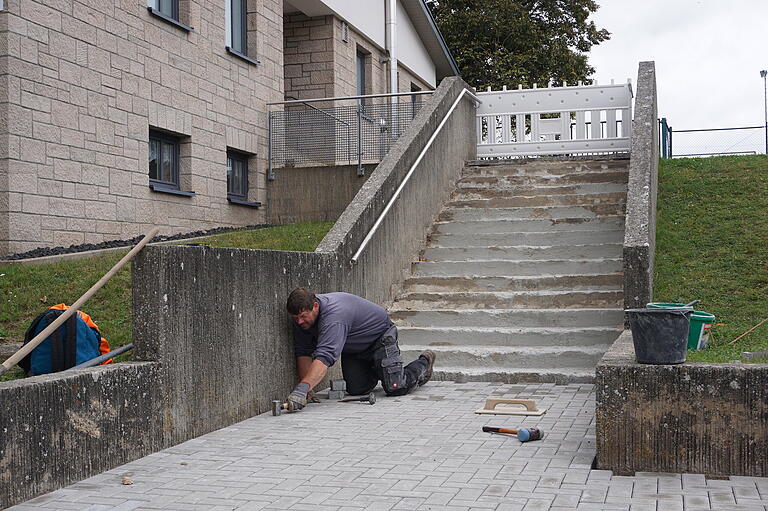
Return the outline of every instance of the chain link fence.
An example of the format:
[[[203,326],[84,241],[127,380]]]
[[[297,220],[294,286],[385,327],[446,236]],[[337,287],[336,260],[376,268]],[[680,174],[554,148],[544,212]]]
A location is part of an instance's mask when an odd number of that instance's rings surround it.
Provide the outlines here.
[[[660,145],[663,158],[720,156],[725,155],[739,155],[766,154],[766,126],[759,126],[682,130],[674,130],[663,117],[660,121]]]
[[[358,173],[362,175],[362,165],[381,161],[401,134],[405,131],[420,110],[425,99],[422,95],[409,95],[390,102],[393,95],[363,96],[322,100],[294,101],[282,103],[285,110],[269,112],[270,177],[274,168],[319,165],[358,165]],[[340,105],[340,101],[353,104]]]

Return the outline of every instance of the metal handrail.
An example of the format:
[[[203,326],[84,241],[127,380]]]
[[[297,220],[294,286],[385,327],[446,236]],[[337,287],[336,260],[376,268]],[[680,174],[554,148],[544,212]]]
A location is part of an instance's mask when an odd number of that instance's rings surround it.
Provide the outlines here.
[[[408,172],[376,221],[351,259],[351,264],[356,264],[358,259],[362,252],[370,241],[388,212],[404,188],[414,171],[421,161],[454,110],[464,95],[469,95],[474,101],[476,106],[483,103],[475,94],[464,88],[452,105],[410,168]]]
[[[319,108],[309,104],[304,100],[297,100],[302,104],[306,104],[306,106],[323,114],[345,125],[349,128],[351,125],[347,122],[334,115]]]
[[[285,104],[290,104],[314,102],[333,101],[345,100],[362,99],[384,97],[415,96],[414,95],[434,94],[434,91],[414,91],[416,92],[396,93],[375,94],[367,95],[347,96],[335,97],[317,98],[301,100],[291,100],[287,101],[266,103],[267,106]]]

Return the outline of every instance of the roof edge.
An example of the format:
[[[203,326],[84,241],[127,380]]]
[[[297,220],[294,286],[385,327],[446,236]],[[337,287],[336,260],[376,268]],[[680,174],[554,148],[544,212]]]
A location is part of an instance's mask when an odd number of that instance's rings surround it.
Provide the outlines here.
[[[455,76],[461,76],[460,72],[452,54],[445,41],[429,8],[426,4],[425,0],[417,0],[418,3],[432,30],[442,49],[448,63]]]

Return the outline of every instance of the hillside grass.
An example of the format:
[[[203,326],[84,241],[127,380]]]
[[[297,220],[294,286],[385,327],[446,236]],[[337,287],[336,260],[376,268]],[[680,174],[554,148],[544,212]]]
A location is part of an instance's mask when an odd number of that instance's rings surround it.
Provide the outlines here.
[[[85,258],[44,264],[0,264],[0,297],[3,305],[0,309],[0,342],[19,343],[23,341],[24,333],[33,319],[48,308],[59,303],[72,304],[118,262],[127,253],[128,249]],[[235,248],[302,251],[313,251],[331,227],[334,222],[307,222],[248,231],[238,231],[180,243]],[[113,349],[131,342],[131,271],[129,263],[122,269],[81,308],[92,317]],[[0,377],[0,381],[21,377],[21,371],[16,368]],[[125,354],[120,359],[130,358],[130,354]]]
[[[733,345],[729,343],[768,316],[768,155],[662,160],[659,169],[659,188],[657,210],[657,237],[654,285],[654,301],[686,303],[695,299],[701,300],[696,309],[714,314],[716,318],[708,350],[688,351],[687,360],[694,362],[724,362],[741,359],[741,352],[768,350],[768,321]]]

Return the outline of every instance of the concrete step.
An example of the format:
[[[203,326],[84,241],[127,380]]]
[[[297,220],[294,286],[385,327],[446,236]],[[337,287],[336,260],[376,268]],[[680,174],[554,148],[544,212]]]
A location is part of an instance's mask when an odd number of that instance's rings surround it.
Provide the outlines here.
[[[462,173],[471,174],[475,173],[484,174],[492,173],[503,174],[565,174],[585,172],[596,172],[629,169],[629,159],[622,160],[596,160],[564,161],[539,160],[535,161],[521,161],[479,160],[468,162]]]
[[[623,204],[598,204],[600,205],[570,206],[550,206],[509,208],[446,208],[438,215],[438,221],[486,221],[528,219],[559,219],[582,218],[593,218],[609,216],[624,215],[625,208]]]
[[[612,217],[582,218],[536,219],[492,220],[435,222],[433,234],[470,234],[532,232],[563,231],[591,231],[604,229],[609,230],[624,229],[624,216],[613,216]]]
[[[444,327],[470,327],[475,326],[491,328],[496,327],[570,327],[574,328],[589,327],[605,327],[622,328],[625,314],[621,308],[575,308],[573,309],[482,309],[465,310],[457,309],[415,310],[392,310],[389,315],[395,323],[402,326],[421,327],[436,325]]]
[[[483,197],[476,193],[456,193],[450,201],[446,203],[446,207],[453,208],[498,208],[531,207],[576,206],[588,206],[610,204],[624,205],[626,201],[626,192],[595,193],[585,194],[562,194],[527,196],[520,196],[509,193],[499,192]]]
[[[501,246],[479,247],[432,247],[421,250],[420,261],[461,261],[484,260],[540,260],[618,258],[622,257],[623,246],[619,244],[584,244],[582,245],[534,246]]]
[[[525,368],[509,367],[498,369],[492,369],[453,367],[446,366],[434,371],[432,377],[432,381],[483,382],[512,383],[524,382],[529,383],[553,383],[561,385],[573,383],[595,383],[595,370],[586,368],[556,367]],[[483,408],[485,402],[478,402],[477,409]]]
[[[516,165],[498,165],[494,166],[466,166],[462,172],[461,178],[484,177],[507,177],[528,176],[551,177],[558,177],[589,174],[627,172],[628,170],[628,165],[582,166],[577,167],[569,166],[558,166],[542,165],[538,166]]]
[[[423,327],[398,326],[401,350],[411,345],[435,347],[465,346],[502,346],[507,347],[538,346],[561,347],[584,346],[601,346],[606,350],[624,330],[620,327],[451,327],[437,326]]]
[[[554,246],[588,244],[622,244],[624,237],[624,233],[623,229],[588,230],[551,232],[540,232],[482,233],[459,233],[447,234],[435,233],[429,235],[428,247],[454,247],[458,248],[471,247],[516,246]]]
[[[500,189],[523,185],[546,186],[558,186],[591,183],[621,183],[626,184],[628,180],[628,170],[622,171],[600,172],[587,172],[575,174],[555,175],[517,175],[485,176],[462,176],[457,183],[457,188],[485,188]]]
[[[556,346],[552,347],[540,346],[529,347],[517,346],[510,347],[498,346],[438,346],[410,345],[400,347],[403,361],[407,363],[416,359],[426,348],[436,352],[435,369],[440,370],[445,367],[455,367],[465,369],[481,369],[487,371],[498,371],[507,368],[545,368],[564,367],[581,369],[594,368],[607,349],[607,346]]]
[[[549,308],[553,309],[566,308],[617,308],[623,305],[623,293],[621,289],[614,290],[592,289],[593,290],[561,291],[554,291],[476,292],[447,293],[443,292],[422,292],[404,293],[392,306],[392,310],[479,309],[512,309]]]
[[[412,277],[403,282],[402,292],[461,292],[547,290],[584,290],[589,289],[612,290],[622,289],[623,283],[623,274],[618,272],[609,274],[560,275],[543,277],[537,276],[503,276],[481,277]]]
[[[627,183],[591,183],[563,185],[562,184],[538,185],[527,184],[507,187],[503,189],[486,186],[473,186],[468,181],[454,191],[454,197],[491,198],[503,195],[522,197],[534,197],[539,196],[596,194],[611,193],[627,193]]]
[[[563,259],[553,260],[498,260],[466,261],[428,262],[416,262],[412,264],[412,273],[414,277],[439,276],[491,277],[500,276],[545,276],[591,274],[606,274],[622,272],[622,259],[618,258],[611,259],[606,258],[602,259],[592,259],[570,260]]]

